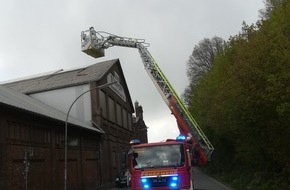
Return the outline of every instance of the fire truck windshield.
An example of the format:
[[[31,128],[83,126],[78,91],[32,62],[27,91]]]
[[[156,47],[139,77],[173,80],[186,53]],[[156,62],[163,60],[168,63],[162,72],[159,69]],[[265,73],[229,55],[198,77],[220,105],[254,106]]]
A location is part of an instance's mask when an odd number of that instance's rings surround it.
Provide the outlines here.
[[[181,144],[174,144],[172,145],[161,145],[155,146],[139,147],[134,149],[134,152],[133,165],[135,169],[154,168],[159,167],[157,168],[164,167],[179,167],[184,165],[184,154],[183,145]]]

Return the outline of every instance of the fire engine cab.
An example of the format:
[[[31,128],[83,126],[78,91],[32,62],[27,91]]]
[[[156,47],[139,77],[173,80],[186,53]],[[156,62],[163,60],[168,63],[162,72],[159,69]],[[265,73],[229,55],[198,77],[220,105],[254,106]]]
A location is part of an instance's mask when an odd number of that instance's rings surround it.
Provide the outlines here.
[[[129,157],[131,176],[131,188],[136,190],[147,189],[155,190],[160,189],[189,189],[193,186],[192,183],[191,167],[193,163],[193,151],[192,143],[183,136],[178,136],[176,140],[169,139],[164,142],[149,143],[141,144],[136,143],[136,141],[131,141],[134,145],[133,144],[129,153]]]

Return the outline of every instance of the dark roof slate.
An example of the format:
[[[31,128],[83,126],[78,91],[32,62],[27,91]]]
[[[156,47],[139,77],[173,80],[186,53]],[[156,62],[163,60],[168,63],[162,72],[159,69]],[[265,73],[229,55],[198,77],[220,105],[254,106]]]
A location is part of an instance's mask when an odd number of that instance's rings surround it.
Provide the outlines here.
[[[68,71],[64,71],[41,76],[18,81],[10,82],[2,84],[9,87],[17,91],[25,94],[29,94],[37,92],[46,91],[55,89],[60,88],[72,86],[79,85],[93,81],[97,81],[102,78],[102,77],[115,63],[120,60],[117,59],[101,62],[85,67]]]

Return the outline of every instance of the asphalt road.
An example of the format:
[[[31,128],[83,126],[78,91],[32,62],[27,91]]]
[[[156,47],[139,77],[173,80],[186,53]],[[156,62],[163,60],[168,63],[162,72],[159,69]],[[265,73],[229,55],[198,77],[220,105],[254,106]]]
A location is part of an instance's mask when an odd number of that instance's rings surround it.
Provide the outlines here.
[[[194,182],[195,190],[233,190],[232,188],[228,187],[220,182],[210,177],[203,173],[199,170],[195,168],[194,169],[193,174],[194,178]],[[131,188],[113,188],[109,190],[128,190]]]
[[[228,187],[220,182],[210,177],[203,173],[199,170],[195,168],[194,169],[193,174],[194,180],[194,184],[195,190],[233,190],[232,188]]]

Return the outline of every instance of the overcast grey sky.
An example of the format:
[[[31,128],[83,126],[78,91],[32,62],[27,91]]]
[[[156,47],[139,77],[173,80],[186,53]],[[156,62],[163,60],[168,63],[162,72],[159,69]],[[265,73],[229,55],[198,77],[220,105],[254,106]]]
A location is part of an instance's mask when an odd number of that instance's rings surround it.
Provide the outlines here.
[[[107,50],[105,58],[93,59],[80,51],[80,32],[92,26],[98,31],[106,31],[121,36],[144,39],[151,44],[148,49],[178,94],[181,95],[188,83],[186,72],[186,63],[195,45],[204,38],[210,38],[218,35],[226,40],[231,36],[238,34],[243,20],[248,24],[255,23],[259,18],[258,11],[264,7],[263,0],[145,0],[47,0],[0,0],[0,81],[4,81],[45,72],[61,69],[69,69],[75,67],[79,67],[105,60],[119,58],[123,69],[133,102],[138,101],[143,107],[145,122],[149,128],[149,141],[159,141],[168,138],[175,138],[178,132],[175,120],[144,70],[142,62],[136,49],[114,47]]]

